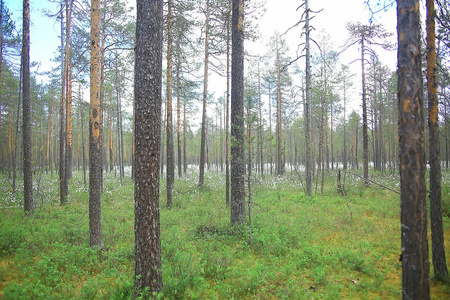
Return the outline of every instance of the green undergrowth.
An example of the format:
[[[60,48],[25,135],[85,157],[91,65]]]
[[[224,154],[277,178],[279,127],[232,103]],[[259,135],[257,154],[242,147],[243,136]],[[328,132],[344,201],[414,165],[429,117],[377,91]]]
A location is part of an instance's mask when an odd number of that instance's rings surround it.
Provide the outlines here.
[[[164,289],[158,297],[168,299],[335,299],[343,298],[380,299],[401,298],[400,225],[400,202],[397,194],[375,185],[364,188],[360,179],[347,175],[344,186],[345,196],[337,193],[335,172],[330,172],[325,181],[324,191],[320,194],[320,181],[315,194],[307,197],[297,176],[254,178],[253,193],[251,243],[248,224],[231,228],[229,224],[229,209],[225,206],[224,175],[208,173],[202,191],[197,188],[197,175],[190,173],[175,182],[172,209],[166,209],[165,180],[161,180],[161,236]],[[131,297],[134,272],[134,223],[133,182],[126,178],[122,186],[114,174],[105,174],[102,198],[102,225],[105,250],[90,248],[88,242],[88,189],[84,187],[82,175],[76,171],[71,181],[68,205],[58,206],[56,176],[43,175],[42,190],[49,196],[41,197],[33,217],[25,217],[19,205],[20,201],[11,201],[3,195],[0,199],[0,299],[127,299]],[[443,210],[446,245],[450,245],[450,176],[443,172]],[[450,298],[450,286],[432,280],[431,293],[433,299]],[[371,173],[371,178],[383,185],[399,191],[397,177]],[[10,193],[6,185],[0,188],[2,194]],[[450,254],[447,249],[447,261]]]

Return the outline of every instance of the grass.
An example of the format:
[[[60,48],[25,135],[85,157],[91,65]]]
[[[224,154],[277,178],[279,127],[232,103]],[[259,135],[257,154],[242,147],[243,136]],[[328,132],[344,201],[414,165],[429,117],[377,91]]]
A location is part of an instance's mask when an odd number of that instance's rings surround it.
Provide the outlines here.
[[[197,174],[190,173],[182,179],[176,181],[172,210],[165,209],[165,181],[161,181],[161,234],[164,288],[159,297],[169,299],[329,299],[344,298],[381,299],[401,297],[400,228],[400,208],[398,195],[374,186],[364,189],[359,179],[346,178],[346,197],[336,193],[334,173],[327,177],[323,194],[305,195],[297,178],[288,176],[259,178],[254,183],[254,201],[252,221],[252,243],[249,244],[248,227],[229,228],[229,211],[225,204],[223,175],[207,173],[204,190],[197,189]],[[76,172],[70,186],[69,205],[59,207],[56,179],[42,174],[39,194],[35,192],[39,205],[33,217],[25,217],[18,201],[13,201],[6,177],[0,188],[0,291],[0,298],[9,299],[129,299],[132,291],[134,255],[134,224],[133,183],[128,178],[122,187],[113,174],[105,174],[102,198],[102,222],[105,250],[91,249],[88,244],[88,191],[83,185],[81,174]],[[450,174],[443,172],[443,196],[444,224],[448,261],[450,254]],[[431,279],[431,299],[450,298],[450,286]],[[398,190],[397,178],[372,173],[372,179]]]

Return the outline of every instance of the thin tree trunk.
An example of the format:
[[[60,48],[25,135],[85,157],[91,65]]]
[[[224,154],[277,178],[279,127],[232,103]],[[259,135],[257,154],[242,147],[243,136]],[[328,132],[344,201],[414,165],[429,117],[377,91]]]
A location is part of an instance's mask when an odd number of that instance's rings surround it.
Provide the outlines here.
[[[183,170],[184,174],[186,174],[187,168],[187,157],[186,140],[186,129],[187,125],[186,116],[186,104],[187,100],[185,99],[184,98],[183,107],[183,164],[184,162]]]
[[[68,188],[69,180],[72,176],[72,98],[71,93],[72,83],[71,76],[70,53],[70,40],[71,18],[72,12],[73,0],[66,0],[66,26],[65,30],[66,32],[65,53],[64,57],[65,87],[65,106],[66,111],[65,113],[66,117],[65,142],[65,152],[64,150],[65,158],[64,169],[65,173],[64,178],[64,191],[68,196]],[[67,202],[67,195],[66,200]]]
[[[273,162],[272,143],[273,138],[272,131],[272,125],[271,127],[272,121],[272,114],[271,110],[272,106],[271,99],[271,88],[269,85],[269,148],[270,166],[270,174],[272,177],[273,173]]]
[[[442,220],[441,187],[440,140],[439,142],[438,105],[436,71],[436,55],[435,32],[435,13],[434,0],[426,0],[427,14],[426,24],[427,34],[427,81],[428,103],[429,131],[429,150],[430,172],[430,215],[432,248],[432,255],[435,277],[440,280],[444,281],[448,279],[448,272],[446,262],[444,242],[444,234]]]
[[[101,183],[102,163],[101,158],[102,154],[101,143],[101,124],[100,81],[100,58],[101,54],[100,41],[100,0],[91,0],[91,42],[90,93],[90,120],[89,159],[89,221],[90,247],[94,246],[103,248],[101,220]]]
[[[236,142],[231,144],[231,225],[241,224],[245,222],[245,187],[244,176],[245,172],[244,149],[244,109],[243,105],[244,85],[244,36],[243,32],[244,10],[244,5],[243,0],[232,0],[232,60],[231,73],[232,79],[231,96],[231,137]]]
[[[50,103],[48,120],[47,121],[47,151],[46,158],[47,162],[47,166],[46,171],[47,169],[47,175],[49,167],[51,171],[51,177],[52,175],[52,151],[53,131],[53,107],[52,103]]]
[[[249,238],[249,244],[253,243],[252,242],[252,220],[251,216],[252,212],[252,187],[251,183],[252,169],[252,147],[251,143],[252,137],[251,129],[252,125],[252,122],[250,114],[251,104],[250,96],[248,99],[247,114],[247,137],[248,159],[248,170],[247,174],[248,174],[247,180],[248,190],[248,212],[249,222],[248,226]]]
[[[108,143],[109,159],[109,171],[112,172],[114,168],[114,153],[113,126],[113,115],[112,111],[113,107],[112,101],[113,97],[109,97],[110,101],[109,102],[109,112],[108,116],[109,120],[109,139]]]
[[[176,72],[177,88],[177,143],[178,165],[178,177],[181,178],[182,176],[182,149],[181,142],[182,144],[181,137],[181,82],[180,78],[181,66],[180,67],[181,61],[180,57],[181,55],[180,46],[178,42],[177,47],[177,63],[176,68],[177,68]]]
[[[167,30],[167,38],[168,36],[167,45],[167,125],[166,129],[167,139],[167,170],[166,174],[167,178],[167,208],[170,208],[172,204],[172,194],[174,183],[174,152],[173,141],[172,118],[172,28],[171,24],[172,20],[171,18],[172,10],[172,0],[168,0]]]
[[[14,112],[13,113],[12,99],[13,101],[12,93],[10,93],[9,96],[9,112],[8,133],[8,155],[9,159],[8,160],[8,178],[11,178],[11,171],[13,166],[14,148],[15,142],[13,137],[13,133],[12,124],[13,123],[12,119]]]
[[[66,95],[65,62],[64,41],[64,23],[63,6],[64,0],[61,0],[61,57],[62,57],[61,64],[62,92],[60,106],[60,117],[59,150],[59,178],[60,200],[60,204],[64,206],[67,202],[67,194],[65,190],[65,174],[66,176],[65,167],[65,109]]]
[[[165,157],[164,159],[165,147],[164,149],[165,143],[165,134],[164,134],[166,130],[166,119],[167,115],[166,112],[167,106],[167,102],[164,103],[165,107],[163,110],[162,119],[163,117],[162,123],[161,138],[162,142],[161,143],[161,149],[160,153],[161,157],[160,162],[160,168],[161,176],[163,175],[164,169],[164,165]]]
[[[32,215],[34,210],[32,174],[32,164],[31,123],[31,108],[30,85],[30,5],[29,0],[23,0],[23,32],[22,51],[23,73],[22,89],[23,91],[23,160],[24,186],[24,207],[25,213]]]
[[[368,142],[368,130],[367,109],[366,98],[365,75],[365,47],[364,40],[364,34],[361,39],[361,59],[362,81],[362,98],[363,120],[363,158],[364,180],[364,185],[367,186],[369,185],[368,176],[368,147],[369,147]]]
[[[3,90],[2,88],[3,62],[3,0],[0,0],[0,92],[4,91]],[[4,164],[4,152],[1,150],[4,149],[2,141],[2,139],[0,139],[0,143],[1,161],[2,166],[1,167],[2,173],[4,170],[3,168]],[[1,116],[1,112],[0,115],[0,128],[2,119]],[[0,103],[0,113],[2,110],[1,104]],[[10,161],[10,159],[8,159],[8,164]],[[10,177],[10,173],[9,171],[9,175]]]
[[[227,30],[227,47],[226,70],[227,74],[226,89],[226,146],[225,144],[226,150],[226,205],[229,206],[230,204],[230,136],[229,138],[230,130],[230,124],[229,126],[230,118],[230,110],[229,112],[230,106],[230,48],[231,28],[230,15],[230,11],[228,11],[226,22]],[[230,5],[230,0],[229,0],[227,5]]]
[[[306,194],[311,196],[311,168],[311,133],[310,135],[311,127],[311,116],[310,112],[311,92],[311,76],[310,53],[310,37],[309,14],[309,1],[305,0],[305,30],[306,42],[305,46],[306,56],[306,94],[304,108],[304,131],[305,139],[306,155],[305,160]]]
[[[118,69],[117,63],[118,59],[118,55],[116,55],[115,74],[116,84],[115,82],[116,88],[116,105],[117,111],[116,109],[117,119],[117,137],[119,157],[119,170],[121,186],[123,183],[124,173],[123,152],[123,143],[122,120],[121,100],[120,89],[120,83],[118,75],[119,70]]]
[[[13,151],[14,149],[13,158],[13,164],[12,162],[13,168],[12,190],[15,198],[16,195],[16,165],[18,153],[19,151],[18,146],[18,142],[20,119],[21,101],[22,95],[22,91],[21,86],[22,88],[23,66],[23,59],[21,58],[20,72],[19,79],[19,91],[18,96],[16,124]]]
[[[204,182],[204,178],[206,142],[207,137],[206,136],[206,129],[207,99],[208,77],[208,69],[209,47],[209,31],[210,13],[209,8],[210,10],[210,4],[209,0],[206,0],[206,14],[205,37],[205,47],[204,70],[204,77],[203,100],[202,118],[201,131],[201,145],[200,154],[199,177],[199,188],[203,188]]]
[[[84,113],[83,102],[81,94],[81,83],[79,86],[79,93],[80,97],[79,102],[80,117],[81,133],[82,153],[82,159],[83,177],[83,181],[85,188],[87,184],[86,181],[86,160],[85,147],[84,128]]]
[[[258,101],[259,117],[258,132],[259,140],[258,145],[259,149],[260,161],[260,173],[262,178],[264,178],[264,170],[263,139],[263,133],[262,112],[262,108],[261,91],[261,87],[260,68],[260,64],[259,66],[260,61],[258,59]]]
[[[343,169],[346,170],[347,170],[347,146],[346,139],[347,141],[346,134],[346,127],[347,123],[346,118],[346,84],[344,81],[343,92],[343,103],[344,101],[343,108],[343,119],[344,117],[343,124]]]
[[[282,132],[281,109],[281,87],[280,60],[279,53],[278,44],[277,47],[277,55],[276,59],[277,73],[277,136],[276,134],[277,142],[277,175],[279,176],[284,174],[283,158],[282,151],[282,145],[283,141],[282,136]]]

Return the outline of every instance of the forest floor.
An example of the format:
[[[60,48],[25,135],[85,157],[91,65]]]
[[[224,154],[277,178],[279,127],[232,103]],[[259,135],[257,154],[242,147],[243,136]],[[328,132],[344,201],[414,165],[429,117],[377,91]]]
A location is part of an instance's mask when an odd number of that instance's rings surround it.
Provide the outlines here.
[[[400,225],[400,200],[398,194],[375,185],[364,189],[360,178],[347,176],[345,184],[345,196],[338,193],[336,187],[336,171],[329,171],[322,194],[319,189],[311,196],[305,196],[298,175],[258,178],[253,181],[253,205],[251,240],[248,227],[230,228],[230,213],[225,204],[224,175],[208,172],[203,190],[197,188],[197,174],[191,173],[176,181],[172,210],[165,209],[165,181],[161,180],[161,227],[163,274],[164,288],[159,298],[174,299],[395,299],[401,298]],[[90,248],[88,240],[88,189],[84,186],[81,172],[75,172],[70,184],[69,205],[58,206],[57,175],[38,175],[34,177],[35,199],[38,205],[33,217],[25,217],[19,200],[15,202],[11,190],[11,181],[4,175],[0,175],[0,299],[128,299],[132,291],[134,268],[134,223],[133,182],[127,178],[121,186],[118,177],[108,173],[104,175],[104,188],[102,196],[102,222],[104,250]],[[442,194],[447,263],[450,259],[450,173],[444,171]],[[433,279],[433,270],[431,266],[431,299],[450,299],[450,284],[443,284]],[[399,190],[398,177],[371,173],[371,179],[395,190]]]

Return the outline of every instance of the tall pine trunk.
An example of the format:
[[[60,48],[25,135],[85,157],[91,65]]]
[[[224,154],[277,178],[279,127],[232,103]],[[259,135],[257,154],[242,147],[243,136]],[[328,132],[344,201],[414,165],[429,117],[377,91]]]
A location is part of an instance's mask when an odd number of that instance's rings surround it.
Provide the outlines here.
[[[369,155],[368,150],[369,146],[368,141],[368,131],[367,108],[366,92],[365,71],[365,43],[364,34],[361,39],[361,59],[362,81],[362,100],[363,134],[363,163],[364,183],[365,187],[369,185],[368,176],[368,165]]]
[[[210,4],[209,0],[206,0],[206,14],[205,37],[205,42],[204,75],[203,100],[202,118],[201,131],[201,146],[200,153],[199,176],[199,187],[203,189],[204,181],[204,173],[206,157],[206,138],[207,130],[206,132],[207,112],[207,99],[208,77],[208,69],[209,47],[209,33],[210,11]]]
[[[135,179],[135,258],[134,297],[147,293],[146,297],[150,297],[154,293],[161,291],[163,286],[162,277],[159,201],[159,165],[161,142],[161,90],[162,82],[163,0],[154,0],[152,1],[137,1],[136,44],[135,51],[136,55],[135,62],[135,118],[136,122],[135,141],[135,162],[136,166]]]
[[[244,6],[243,0],[232,0],[232,61],[231,72],[232,76],[231,99],[231,136],[234,142],[231,145],[231,225],[241,224],[245,222],[245,186],[244,179],[245,169],[244,146],[244,107],[243,103],[244,87],[244,36],[243,32]]]
[[[283,156],[282,143],[283,145],[282,131],[281,108],[281,85],[280,62],[280,57],[278,45],[277,46],[276,62],[277,74],[277,112],[276,110],[277,116],[276,120],[277,124],[276,128],[277,132],[276,136],[277,142],[277,175],[279,176],[284,174]]]
[[[430,218],[432,246],[432,255],[435,277],[440,280],[448,280],[448,272],[446,262],[444,242],[444,234],[442,220],[441,187],[440,141],[439,138],[438,109],[438,105],[436,71],[436,55],[435,32],[435,15],[434,0],[426,0],[427,14],[426,22],[427,36],[427,81],[428,103],[429,133],[429,150],[430,172]]]
[[[72,84],[71,77],[70,52],[70,39],[71,17],[72,12],[73,0],[66,0],[66,26],[65,30],[66,34],[65,41],[64,68],[65,77],[64,75],[65,82],[64,86],[65,90],[65,113],[66,117],[65,127],[66,125],[65,134],[65,150],[64,152],[65,156],[64,169],[65,173],[64,178],[64,191],[66,194],[66,202],[67,200],[69,179],[72,177],[72,105],[71,88]]]
[[[90,74],[90,118],[89,129],[90,133],[89,138],[89,221],[90,247],[94,246],[103,248],[101,220],[101,184],[102,162],[101,158],[102,154],[101,143],[101,127],[100,86],[100,54],[101,50],[100,45],[100,0],[91,0],[91,43],[90,47],[91,51]]]
[[[180,56],[181,56],[180,46],[178,42],[177,47],[177,59],[176,64],[177,96],[177,149],[178,159],[177,163],[178,167],[178,177],[181,178],[182,176],[182,150],[181,127],[181,82],[180,78],[181,66],[180,67],[181,60]]]
[[[310,53],[310,37],[309,14],[309,1],[305,0],[305,34],[306,40],[305,44],[306,56],[306,94],[304,108],[304,129],[306,152],[305,162],[306,194],[311,195],[312,190],[311,185],[312,172],[311,159],[311,116],[310,112],[311,94],[311,76]]]
[[[403,299],[430,299],[428,274],[429,270],[427,232],[427,218],[425,172],[426,167],[425,160],[423,101],[420,42],[420,23],[419,0],[397,0],[398,60],[398,98],[400,171],[401,195],[402,283],[402,289]]]
[[[230,119],[230,51],[231,33],[231,29],[230,10],[227,16],[227,55],[226,66],[227,70],[226,93],[226,135],[225,139],[226,139],[225,145],[226,149],[226,188],[226,205],[229,206],[230,204],[230,135],[230,123],[229,125]],[[229,5],[230,0],[228,2]]]
[[[24,209],[27,214],[32,214],[34,210],[33,194],[32,171],[32,163],[31,122],[31,108],[30,85],[30,4],[29,0],[23,0],[23,35],[22,48],[23,78],[22,82],[23,98],[23,163],[24,185]]]
[[[65,152],[65,108],[66,94],[65,83],[66,83],[65,76],[65,52],[63,51],[64,47],[64,16],[63,11],[64,0],[61,0],[61,12],[60,16],[61,20],[61,69],[62,87],[61,91],[60,114],[60,121],[59,144],[59,178],[60,200],[60,204],[63,205],[67,203],[67,194],[65,190]]]
[[[168,36],[167,45],[167,125],[166,129],[167,139],[167,170],[166,174],[167,178],[167,182],[166,186],[167,190],[167,208],[170,208],[172,204],[172,194],[174,183],[174,152],[173,141],[172,118],[172,26],[171,22],[172,22],[171,16],[172,12],[172,0],[168,0],[167,30],[167,38]]]

